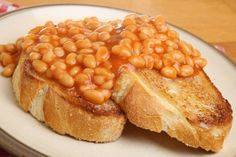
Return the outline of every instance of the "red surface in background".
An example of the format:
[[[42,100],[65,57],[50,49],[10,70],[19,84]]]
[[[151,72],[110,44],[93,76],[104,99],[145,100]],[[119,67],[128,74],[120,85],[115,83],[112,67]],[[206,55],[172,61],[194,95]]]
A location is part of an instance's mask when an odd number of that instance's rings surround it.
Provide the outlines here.
[[[0,157],[14,157],[11,155],[3,149],[1,147],[0,150]]]

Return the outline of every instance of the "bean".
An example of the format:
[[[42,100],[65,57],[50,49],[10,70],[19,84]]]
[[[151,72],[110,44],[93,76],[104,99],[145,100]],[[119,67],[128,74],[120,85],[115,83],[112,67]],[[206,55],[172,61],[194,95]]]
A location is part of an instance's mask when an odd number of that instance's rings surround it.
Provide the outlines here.
[[[143,48],[142,51],[143,54],[152,54],[154,50],[152,49],[154,48]]]
[[[145,61],[145,67],[149,69],[152,69],[154,65],[154,57],[153,59],[152,55],[144,55],[143,57]]]
[[[194,70],[192,66],[188,65],[182,65],[180,68],[180,76],[186,77],[191,76],[194,72]]]
[[[105,82],[106,78],[105,76],[101,75],[95,75],[93,78],[93,82],[97,85],[101,85]]]
[[[165,24],[165,20],[164,17],[159,15],[159,16],[154,17],[152,20],[154,23],[154,24],[158,26],[161,25]]]
[[[79,66],[75,66],[71,68],[69,72],[69,73],[71,76],[75,76],[76,74],[82,70],[83,69]]]
[[[57,28],[58,33],[62,35],[68,34],[67,33],[67,29],[63,27],[58,27],[60,28]]]
[[[29,34],[24,37],[24,40],[34,40],[34,42],[37,38],[38,37],[34,34],[30,34],[32,33]]]
[[[98,39],[98,32],[91,32],[93,33],[89,34],[88,39],[91,41],[97,41]]]
[[[53,77],[59,80],[60,79],[63,77],[64,73],[66,73],[64,69],[63,71],[61,68],[57,68],[53,70],[51,70],[52,72]]]
[[[76,52],[77,50],[77,48],[74,42],[70,41],[66,41],[63,45],[63,47],[66,51],[71,52]]]
[[[143,36],[144,34],[148,39],[149,37],[149,39],[154,37],[154,33],[156,33],[149,27],[144,26],[144,27],[139,28],[139,30],[142,34],[143,32]]]
[[[95,68],[96,66],[96,60],[94,56],[92,55],[85,55],[83,61],[84,66],[88,67],[89,68]]]
[[[190,56],[186,55],[185,54],[185,58],[186,64],[187,64],[193,67],[194,66],[194,62],[192,58]]]
[[[182,52],[187,55],[191,55],[192,51],[191,48],[186,42],[180,41],[179,43],[179,47]]]
[[[200,53],[197,49],[193,49],[192,56],[195,57],[200,57],[201,54]]]
[[[95,72],[94,70],[95,75],[102,75],[106,76],[107,79],[113,79],[114,78],[114,74],[112,73],[107,69],[99,67],[95,68]]]
[[[81,40],[85,39],[85,35],[83,34],[75,34],[73,37],[72,35],[72,39],[75,41]]]
[[[172,49],[177,49],[178,47],[178,45],[174,42],[170,40],[166,40],[165,42],[167,46],[168,45],[170,47],[174,48]]]
[[[101,85],[101,88],[106,89],[111,89],[113,86],[113,80],[110,80],[106,82]]]
[[[37,52],[31,52],[29,55],[30,59],[32,60],[41,59],[41,54]]]
[[[133,49],[133,55],[139,55],[141,53],[142,45],[140,42],[134,42]]]
[[[66,64],[60,61],[57,61],[51,65],[50,68],[52,71],[56,69],[59,69],[66,70],[66,66],[67,68]]]
[[[128,31],[129,30],[125,30],[121,32],[122,39],[123,38],[128,38],[134,41],[137,41],[138,39],[137,35],[132,32]]]
[[[55,40],[52,40],[50,43],[54,46],[52,47],[56,47],[60,45],[59,41]]]
[[[48,68],[47,64],[44,62],[40,60],[33,60],[32,63],[32,65],[36,72],[42,73],[46,72],[46,71]]]
[[[10,53],[12,53],[16,52],[16,48],[15,44],[6,44],[5,46],[5,50]],[[0,50],[0,52],[1,52],[1,51]]]
[[[154,59],[154,68],[158,69],[158,70],[162,68],[163,63],[159,56],[159,55],[156,54],[152,54],[152,55]]]
[[[132,45],[132,40],[127,38],[120,40],[119,44],[124,47],[129,48],[127,49],[132,50],[133,49],[131,45]]]
[[[180,71],[181,73],[180,69],[180,65],[177,61],[173,66],[176,70],[177,71],[177,75],[180,75]]]
[[[173,57],[170,53],[166,53],[162,56],[164,57],[162,58],[164,66],[172,66],[175,62],[174,58]]]
[[[123,25],[125,26],[132,25],[136,25],[135,19],[131,18],[125,18],[123,21]]]
[[[82,54],[78,54],[76,58],[78,64],[82,64],[83,63],[84,55]]]
[[[156,37],[158,39],[161,41],[166,41],[168,39],[167,35],[163,34],[157,34]]]
[[[55,57],[54,53],[51,51],[49,51],[42,56],[42,60],[47,63],[49,63],[53,61]]]
[[[50,37],[46,35],[43,35],[39,36],[39,41],[42,43],[46,43],[50,42]]]
[[[175,79],[177,77],[177,73],[176,69],[172,67],[166,66],[167,67],[163,67],[161,70],[161,74],[166,77],[168,78]]]
[[[168,34],[167,32],[168,37],[170,37],[172,39],[178,38],[178,33],[176,31],[172,30],[168,30]]]
[[[159,25],[157,28],[159,32],[164,33],[166,33],[168,30],[168,26],[166,25]]]
[[[54,54],[58,57],[63,57],[65,54],[65,52],[63,48],[61,47],[55,47],[53,51],[54,51]]]
[[[108,60],[106,61],[104,61],[101,65],[100,63],[101,67],[103,67],[107,69],[111,69],[112,67],[112,63]]]
[[[121,50],[121,46],[120,45],[116,45],[112,47],[112,52],[113,54],[118,55],[119,54]]]
[[[194,57],[193,59],[194,63],[197,68],[202,68],[207,64],[207,60],[203,58],[198,57]]]
[[[23,37],[19,38],[18,38],[16,42],[16,48],[17,50],[21,50],[22,46],[21,46],[23,42],[24,38],[23,40]]]
[[[67,37],[64,37],[59,40],[59,41],[61,45],[62,45],[67,42],[70,41],[71,41],[71,39]]]
[[[89,80],[89,79],[88,75],[87,75],[83,73],[80,73],[76,75],[75,78],[75,82],[78,84],[85,84],[87,80],[88,82]]]
[[[96,41],[98,42],[94,42],[92,43],[92,47],[94,50],[98,50],[99,48],[100,47],[105,45],[105,43],[100,41]]]
[[[24,50],[35,43],[34,42],[33,40],[24,40],[21,45],[22,49]]]
[[[102,32],[98,34],[98,38],[100,41],[104,41],[103,42],[108,40],[109,38],[110,40],[111,35],[107,32]]]
[[[76,45],[78,49],[86,48],[90,48],[92,45],[91,41],[88,39],[83,39],[85,40],[80,40],[76,41]]]
[[[85,85],[80,85],[79,88],[80,91],[83,92],[90,89],[94,89],[97,87],[93,84],[87,84]]]
[[[14,62],[13,57],[12,59],[12,55],[11,57],[10,55],[6,53],[2,53],[1,56],[2,65],[5,66]]]
[[[61,76],[63,77],[60,77],[58,81],[59,81],[59,83],[66,87],[73,87],[74,83],[74,80],[69,74],[65,73]]]
[[[181,64],[184,64],[185,62],[185,56],[181,51],[177,50],[176,50],[174,51],[173,51],[170,53],[174,59],[175,60]]]
[[[84,92],[83,94],[85,99],[95,104],[99,104],[103,103],[104,99],[104,95],[102,93],[98,91],[93,89],[91,89],[84,91]]]
[[[164,53],[164,48],[160,45],[156,45],[154,49],[156,53]]]
[[[60,38],[58,35],[52,35],[50,36],[52,40],[58,41]]]
[[[136,55],[132,55],[134,56],[129,57],[129,59],[128,59],[131,64],[138,68],[141,68],[145,66],[145,62],[144,58],[141,58],[143,57]]]
[[[111,92],[109,90],[103,89],[96,89],[103,94],[105,100],[104,101],[108,100],[111,96]]]
[[[110,32],[114,29],[113,28],[111,24],[107,24],[103,25],[96,29],[95,31],[100,33],[103,32]]]
[[[43,26],[38,26],[34,28],[29,31],[29,33],[36,34],[40,32],[42,30]]]
[[[131,49],[130,51],[127,47],[123,46],[120,46],[118,50],[117,49],[118,53],[118,55],[121,57],[128,57],[132,55],[131,53]],[[116,52],[116,53],[117,53],[117,52]]]
[[[97,61],[102,62],[103,62],[109,59],[110,55],[108,49],[105,47],[104,46],[100,47],[97,51],[96,56]]]
[[[79,54],[90,54],[94,53],[94,50],[90,48],[85,48],[80,50],[79,49]]]
[[[88,76],[90,77],[88,78],[92,78],[92,77],[94,74],[94,69],[89,68],[85,68],[85,70],[84,68],[82,72]]]
[[[126,25],[125,30],[127,30],[134,33],[137,31],[137,26],[133,24],[127,26]]]
[[[12,76],[13,73],[15,69],[15,64],[9,64],[5,67],[4,68],[2,72],[2,74],[4,77],[8,77]]]
[[[36,49],[40,51],[40,53],[44,54],[46,52],[54,50],[53,49],[53,45],[52,45],[49,43],[39,43],[35,46],[35,50]]]
[[[68,33],[73,36],[74,35],[80,33],[80,29],[77,27],[74,26],[68,29]]]
[[[75,65],[77,61],[77,54],[75,53],[70,53],[66,56],[65,60],[66,64],[71,65]]]
[[[51,21],[47,21],[44,26],[47,27],[54,27],[56,25]]]
[[[101,24],[99,21],[90,21],[86,23],[86,25],[89,29],[94,30],[98,28]]]

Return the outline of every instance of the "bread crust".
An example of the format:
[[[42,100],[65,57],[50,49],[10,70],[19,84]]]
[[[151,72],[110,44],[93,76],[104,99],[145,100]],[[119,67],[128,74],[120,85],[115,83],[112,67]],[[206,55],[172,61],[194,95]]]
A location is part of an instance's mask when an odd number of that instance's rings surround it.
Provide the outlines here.
[[[216,152],[218,152],[222,147],[224,140],[230,129],[232,124],[232,110],[230,105],[227,100],[224,99],[221,94],[209,79],[206,74],[202,71],[192,78],[179,78],[175,80],[170,80],[163,77],[156,71],[148,69],[137,72],[131,72],[124,74],[118,79],[116,87],[113,94],[113,99],[119,104],[126,114],[129,121],[139,127],[156,132],[166,131],[166,133],[189,146],[196,148],[200,147],[208,151],[209,150]],[[124,80],[131,82],[132,85],[125,89],[123,93],[121,93]],[[201,86],[204,88],[208,87],[210,89],[204,90],[201,88],[193,90],[191,86],[196,86]],[[187,88],[192,92],[192,96],[189,91],[183,92]]]
[[[20,59],[17,67],[12,78],[13,90],[15,94],[20,106],[24,111],[29,112],[37,119],[43,122],[52,129],[56,132],[60,134],[67,134],[77,139],[95,142],[108,142],[113,141],[119,138],[125,125],[126,119],[123,113],[117,105],[110,100],[106,102],[102,105],[98,105],[92,104],[84,100],[79,97],[74,97],[73,93],[64,89],[55,83],[45,80],[41,77],[38,76],[31,70],[26,58],[22,55]]]

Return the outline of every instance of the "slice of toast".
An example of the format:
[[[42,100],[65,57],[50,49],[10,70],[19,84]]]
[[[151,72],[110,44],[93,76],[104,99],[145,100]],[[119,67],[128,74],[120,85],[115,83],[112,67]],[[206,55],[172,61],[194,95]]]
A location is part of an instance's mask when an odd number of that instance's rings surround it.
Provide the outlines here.
[[[232,124],[232,110],[230,104],[223,98],[221,94],[208,77],[204,71],[200,71],[196,76],[185,78],[178,78],[174,80],[168,79],[160,75],[160,73],[154,70],[143,69],[136,72],[132,72],[122,73],[117,81],[113,94],[113,99],[119,104],[126,114],[129,121],[139,127],[150,130],[155,132],[159,132],[163,131],[187,145],[195,148],[200,147],[206,150],[219,151],[222,147],[224,140],[230,129]]]
[[[48,126],[58,133],[63,134],[67,134],[74,137],[78,139],[89,141],[98,142],[108,142],[113,141],[120,137],[126,121],[126,119],[123,113],[117,105],[113,101],[109,100],[101,105],[96,105],[88,102],[78,96],[72,91],[64,88],[60,86],[52,81],[47,80],[43,78],[37,74],[32,70],[29,62],[27,62],[26,55],[22,55],[20,59],[17,67],[12,78],[13,89],[20,106],[24,111],[28,111],[37,119],[43,122]]]

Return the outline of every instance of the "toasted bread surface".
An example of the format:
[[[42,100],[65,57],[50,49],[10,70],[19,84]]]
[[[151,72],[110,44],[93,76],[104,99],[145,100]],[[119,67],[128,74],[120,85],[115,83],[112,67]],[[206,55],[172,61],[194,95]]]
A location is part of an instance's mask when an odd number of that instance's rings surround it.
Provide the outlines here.
[[[166,131],[171,136],[191,147],[200,147],[206,150],[218,151],[222,148],[223,142],[231,127],[232,123],[232,110],[230,104],[223,98],[221,94],[213,84],[203,70],[192,77],[184,78],[178,78],[174,80],[168,79],[162,76],[155,70],[142,69],[138,71],[123,73],[117,81],[113,94],[113,98],[122,108],[131,122],[139,127],[147,129],[156,132]],[[125,86],[125,84],[129,84],[129,86]]]
[[[19,63],[15,71],[12,79],[13,87],[16,97],[24,111],[29,112],[37,119],[44,122],[55,131],[61,134],[67,134],[74,137],[78,139],[89,141],[98,142],[106,142],[113,141],[120,137],[125,123],[126,119],[123,113],[117,105],[113,101],[109,100],[101,105],[97,104],[93,104],[77,96],[73,90],[66,89],[62,87],[58,84],[51,80],[47,80],[42,77],[38,75],[32,70],[30,65],[25,56],[23,54],[19,61]]]

